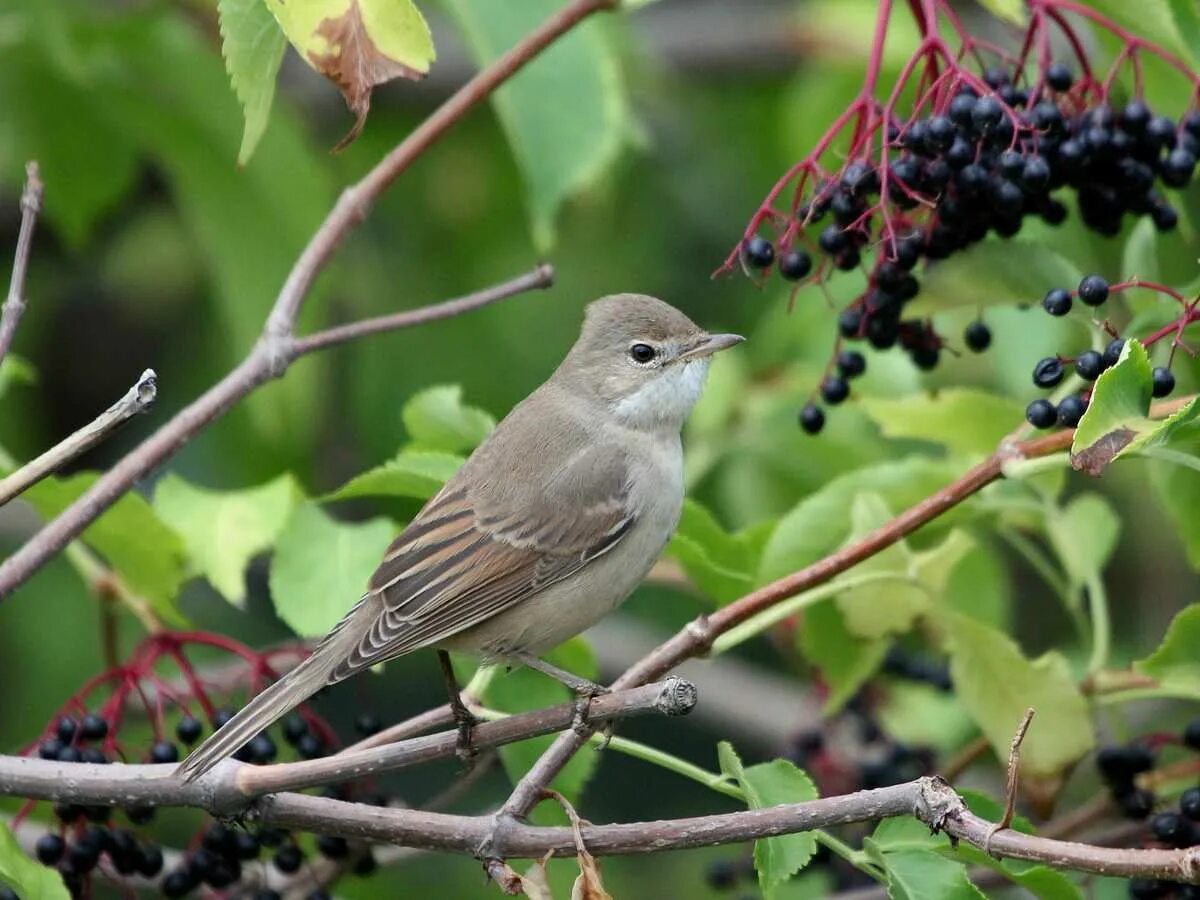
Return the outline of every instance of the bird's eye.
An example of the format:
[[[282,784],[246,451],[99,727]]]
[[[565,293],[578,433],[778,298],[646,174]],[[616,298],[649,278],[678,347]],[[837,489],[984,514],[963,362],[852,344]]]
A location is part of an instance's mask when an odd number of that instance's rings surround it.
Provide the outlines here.
[[[655,348],[648,344],[644,343],[634,343],[629,350],[629,354],[632,360],[640,364],[646,364],[652,361],[657,355]]]

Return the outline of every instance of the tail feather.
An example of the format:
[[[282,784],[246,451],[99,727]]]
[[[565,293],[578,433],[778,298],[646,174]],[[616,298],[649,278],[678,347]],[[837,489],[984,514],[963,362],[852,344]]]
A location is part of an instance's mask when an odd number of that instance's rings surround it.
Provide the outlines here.
[[[233,718],[188,755],[179,766],[175,774],[187,782],[193,781],[236,752],[254,736],[310,697],[328,683],[331,671],[337,662],[337,657],[319,648],[297,667],[250,700]]]

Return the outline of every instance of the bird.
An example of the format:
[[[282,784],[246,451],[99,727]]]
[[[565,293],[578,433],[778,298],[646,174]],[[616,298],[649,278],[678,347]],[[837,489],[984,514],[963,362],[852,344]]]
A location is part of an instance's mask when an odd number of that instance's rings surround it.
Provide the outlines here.
[[[648,295],[622,292],[588,303],[579,337],[551,376],[508,414],[390,545],[361,598],[303,662],[265,689],[184,759],[174,774],[192,782],[317,691],[378,664],[426,647],[438,650],[464,741],[471,721],[454,688],[447,651],[466,651],[488,662],[529,665],[585,694],[605,690],[545,662],[539,656],[593,625],[625,600],[648,574],[677,526],[684,498],[682,426],[702,392],[712,355],[744,341],[740,334],[708,333],[672,305]]]

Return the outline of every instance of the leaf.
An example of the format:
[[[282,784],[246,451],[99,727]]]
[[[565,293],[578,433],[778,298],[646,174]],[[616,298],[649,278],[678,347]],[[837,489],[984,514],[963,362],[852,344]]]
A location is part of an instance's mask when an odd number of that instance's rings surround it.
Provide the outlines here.
[[[1200,603],[1188,606],[1173,618],[1159,647],[1149,657],[1134,663],[1134,670],[1156,679],[1164,686],[1200,694]]]
[[[185,580],[184,545],[180,538],[155,512],[139,493],[126,493],[81,534],[82,540],[103,556],[131,590],[148,601],[156,613],[176,624],[186,623],[175,604],[179,590]],[[46,520],[57,516],[96,482],[100,473],[87,472],[65,477],[50,477],[31,487],[22,495]]]
[[[27,386],[37,382],[37,372],[33,365],[22,357],[10,352],[0,362],[0,398],[4,397],[11,388],[18,385]]]
[[[748,592],[754,585],[753,574],[757,567],[761,546],[748,533],[732,534],[724,530],[710,511],[697,501],[687,498],[684,503],[678,526],[666,550],[667,555],[678,560],[692,582],[704,592],[722,604],[727,603]]]
[[[598,863],[592,854],[580,850],[577,854],[577,861],[580,868],[580,873],[573,884],[571,894],[571,900],[613,900],[612,895],[607,892],[603,885]]]
[[[0,885],[6,885],[12,888],[22,900],[70,900],[70,895],[58,872],[35,861],[24,854],[7,824],[0,823]]]
[[[969,879],[964,865],[934,852],[926,850],[900,850],[881,854],[879,860],[886,870],[888,878],[888,896],[894,900],[973,900],[986,897]]]
[[[806,658],[820,670],[823,681],[829,690],[823,708],[823,715],[830,716],[840,710],[878,669],[887,653],[888,642],[884,640],[867,640],[852,634],[846,626],[844,618],[836,603],[826,601],[818,603],[806,610],[799,636],[802,649]]]
[[[1181,39],[1190,51],[1193,60],[1200,59],[1200,16],[1197,12],[1195,0],[1167,0],[1173,21]]]
[[[492,103],[526,182],[533,237],[538,250],[547,251],[554,242],[554,220],[562,201],[591,186],[615,160],[632,132],[627,100],[621,81],[617,57],[598,22],[583,22],[544,51],[511,81],[493,94]],[[457,20],[476,59],[482,66],[492,62],[561,8],[560,0],[522,0],[518,3],[495,3],[488,0],[448,0],[446,6]]]
[[[837,596],[836,603],[844,618],[848,631],[859,637],[871,639],[908,631],[914,620],[930,605],[930,595],[921,585],[907,581],[913,574],[915,560],[905,541],[901,540],[879,551],[855,566],[847,580],[870,574],[894,574],[896,578],[846,589]],[[892,513],[878,494],[863,493],[855,497],[851,507],[852,530],[846,544],[853,544],[891,519]]]
[[[891,438],[914,438],[941,444],[953,453],[970,454],[985,454],[994,451],[1002,439],[1021,422],[1023,413],[1019,405],[1007,398],[973,388],[946,388],[935,393],[920,393],[898,398],[871,397],[861,399],[859,405],[881,428],[884,435]]]
[[[196,570],[205,577],[222,596],[235,606],[243,607],[246,599],[244,572],[251,559],[272,546],[302,494],[292,475],[284,474],[268,483],[240,490],[218,491],[193,485],[175,474],[168,474],[158,483],[153,502],[155,512],[180,535]]]
[[[915,456],[904,460],[867,466],[839,476],[802,500],[780,520],[767,541],[759,568],[758,583],[765,584],[806,566],[842,544],[850,532],[850,507],[855,495],[862,492],[878,493],[892,509],[904,509],[944,486],[958,474],[958,468],[943,462]]]
[[[1056,286],[1070,287],[1080,282],[1081,274],[1069,261],[1044,244],[1017,239],[985,241],[931,267],[922,284],[920,294],[906,310],[906,314],[922,317],[938,311],[965,306],[973,307],[1040,303],[1046,292]]]
[[[486,697],[487,704],[509,713],[542,708],[566,702],[573,697],[565,686],[543,674],[522,666],[493,679],[488,686]],[[548,735],[502,746],[499,750],[501,763],[513,784],[524,776],[555,739],[556,735]],[[564,795],[570,803],[577,804],[599,761],[600,754],[592,752],[576,753],[550,785]],[[590,646],[583,637],[574,637],[544,656],[547,660],[573,674],[592,680],[598,678],[598,666]],[[545,824],[557,824],[567,820],[556,804],[545,803],[534,810],[533,821]]]
[[[424,501],[433,496],[464,462],[463,457],[447,453],[405,450],[388,462],[357,475],[341,487],[321,498],[323,502],[336,501],[369,496],[386,496],[409,497]]]
[[[295,506],[277,539],[269,577],[270,590],[277,615],[298,635],[306,637],[325,635],[363,595],[370,577],[396,533],[395,527],[387,520],[378,518],[354,524],[335,521],[310,501]]]
[[[731,744],[723,740],[718,745],[718,755],[722,773],[736,780],[743,789],[750,809],[760,809],[780,804],[805,802],[818,798],[817,790],[810,778],[788,760],[780,759],[745,767]],[[774,889],[806,866],[816,851],[816,837],[811,833],[805,832],[761,839],[755,842],[755,864],[764,895],[771,900]]]
[[[411,0],[309,0],[305,2],[266,0],[267,6],[302,58],[312,67],[337,85],[356,120],[351,130],[339,144],[340,148],[353,141],[365,125],[373,88],[396,78],[420,79],[427,73],[435,55],[431,33],[423,17]]]
[[[1026,22],[1024,0],[980,0],[983,6],[993,15],[998,18],[1024,28]]]
[[[1155,463],[1151,472],[1151,482],[1159,501],[1165,509],[1174,526],[1173,531],[1183,545],[1188,560],[1194,569],[1200,570],[1200,516],[1195,515],[1200,506],[1200,474],[1191,469],[1173,464]]]
[[[1128,340],[1118,363],[1102,373],[1096,382],[1088,408],[1076,429],[1071,450],[1072,465],[1079,470],[1098,476],[1140,433],[1157,425],[1147,418],[1151,399],[1151,367],[1145,350],[1137,340]]]
[[[461,385],[440,385],[428,388],[413,396],[405,405],[402,412],[402,418],[412,442],[409,449],[455,453],[469,452],[484,440],[495,427],[495,419],[483,410],[463,403]]]
[[[1062,656],[1051,652],[1034,661],[1027,659],[1009,636],[960,614],[944,613],[938,620],[947,632],[951,662],[951,672],[958,697],[984,733],[999,758],[1006,759],[1012,737],[1028,706],[1038,713],[1022,745],[1021,770],[1027,776],[1055,776],[1092,749],[1095,741],[1087,704]]]
[[[1064,566],[1072,587],[1078,588],[1104,569],[1116,546],[1120,528],[1120,520],[1108,501],[1099,494],[1090,493],[1077,496],[1064,507],[1053,511],[1047,518],[1047,533],[1058,557]]]
[[[287,44],[286,37],[263,0],[218,0],[219,25],[222,38],[222,52],[234,91],[243,108],[245,121],[242,140],[238,155],[238,165],[246,165],[267,127],[275,91],[276,79]]]

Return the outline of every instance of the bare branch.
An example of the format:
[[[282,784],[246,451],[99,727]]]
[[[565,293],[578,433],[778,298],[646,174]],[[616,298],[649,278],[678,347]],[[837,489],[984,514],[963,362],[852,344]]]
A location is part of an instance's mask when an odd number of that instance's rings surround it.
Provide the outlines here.
[[[282,376],[296,356],[295,326],[310,287],[349,233],[365,218],[375,200],[430,147],[465,116],[551,44],[593,14],[617,7],[617,0],[572,0],[463,86],[355,184],[344,190],[293,266],[274,303],[258,343],[238,366],[179,413],[96,481],[94,485],[0,565],[0,599],[7,597],[147,473],[166,461],[190,439],[265,381]],[[425,319],[418,316],[406,324],[418,324]]]
[[[524,292],[549,288],[553,284],[554,270],[549,264],[541,264],[530,272],[484,290],[415,310],[380,316],[324,330],[295,340],[292,345],[292,352],[295,357],[363,337],[423,324],[460,315]]]
[[[36,483],[100,442],[131,418],[148,410],[155,400],[157,392],[157,376],[153,369],[146,369],[131,388],[118,400],[95,419],[0,481],[0,507]]]
[[[26,307],[25,284],[29,258],[31,253],[34,232],[42,204],[43,188],[38,165],[35,160],[26,163],[26,180],[20,200],[22,215],[8,293],[5,301],[0,308],[0,363],[4,359],[10,347],[17,327]]]

